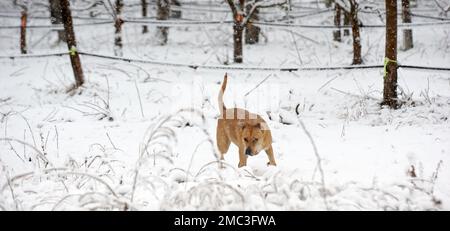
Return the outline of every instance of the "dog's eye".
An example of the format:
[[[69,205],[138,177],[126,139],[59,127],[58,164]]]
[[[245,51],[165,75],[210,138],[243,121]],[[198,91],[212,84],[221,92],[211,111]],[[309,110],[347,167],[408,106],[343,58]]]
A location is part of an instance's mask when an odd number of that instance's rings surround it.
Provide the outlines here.
[[[254,142],[257,142],[258,140],[258,138],[256,138],[255,137]]]
[[[243,141],[248,142],[248,139],[246,138],[243,139],[245,140]]]

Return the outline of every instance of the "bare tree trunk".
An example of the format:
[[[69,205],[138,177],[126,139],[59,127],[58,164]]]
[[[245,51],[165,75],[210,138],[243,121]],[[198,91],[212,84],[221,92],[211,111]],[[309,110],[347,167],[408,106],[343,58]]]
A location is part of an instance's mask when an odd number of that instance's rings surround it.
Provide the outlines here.
[[[333,32],[333,40],[336,41],[341,42],[341,31],[340,27],[341,23],[341,7],[337,4],[335,4],[335,9],[334,24],[337,29]]]
[[[26,35],[27,17],[27,9],[23,9],[21,13],[21,18],[20,35],[20,46],[21,54],[27,54],[26,39]]]
[[[353,43],[353,60],[352,64],[360,64],[362,63],[361,52],[361,46],[358,17],[357,15],[358,9],[358,5],[356,1],[357,0],[350,0],[351,9],[350,16],[351,23],[352,27]]]
[[[245,26],[243,25],[244,17],[244,12],[243,12],[245,4],[245,0],[239,0],[239,8],[236,6],[233,0],[227,0],[228,3],[232,12],[233,19],[234,23],[233,28],[233,39],[234,51],[233,58],[235,63],[242,63],[243,61],[243,46],[242,42],[243,36],[243,31]]]
[[[179,9],[175,9],[170,11],[170,18],[177,19],[181,19],[182,15],[182,11]],[[171,0],[171,3],[172,5],[180,7],[181,5],[181,3],[177,0]]]
[[[383,100],[382,105],[387,105],[391,108],[395,109],[398,107],[397,100],[397,91],[396,93],[397,85],[397,22],[397,0],[385,0],[386,8],[386,27],[385,62],[385,72],[384,81]]]
[[[52,24],[57,25],[62,24],[61,10],[59,0],[49,0],[50,19]],[[58,36],[58,42],[66,42],[65,34],[64,29],[59,29],[57,30]]]
[[[243,34],[243,29],[242,25],[239,24],[241,23],[235,23],[234,27],[233,25],[234,32],[233,36],[234,44],[234,62],[237,63],[242,63],[243,61],[243,46],[242,42]]]
[[[256,5],[255,6],[256,2],[252,2],[253,6],[252,7],[254,11],[247,9],[248,12],[246,16],[244,12],[245,8],[245,0],[239,0],[239,5],[236,5],[234,0],[227,0],[229,6],[232,12],[233,20],[234,23],[233,28],[233,32],[234,54],[234,63],[243,63],[243,46],[242,42],[243,36],[243,30],[252,19],[252,15],[260,8],[267,8],[285,4],[286,2],[281,3],[277,3],[270,5]]]
[[[254,25],[253,22],[259,20],[259,14],[258,16],[259,11],[257,8],[252,15],[251,14],[250,18],[245,26],[245,43],[248,44],[254,44],[259,42],[260,27]],[[249,14],[252,7],[252,5],[247,5],[246,10],[247,15]],[[254,1],[257,2],[261,0],[259,0]]]
[[[404,29],[403,32],[403,49],[406,50],[413,48],[413,40],[412,29]],[[408,0],[402,0],[402,17],[403,23],[412,23],[411,18],[410,5],[410,1]]]
[[[60,0],[61,13],[64,25],[65,33],[66,35],[68,48],[70,52],[70,58],[74,74],[75,79],[75,83],[74,87],[75,89],[81,86],[84,82],[84,77],[80,60],[79,55],[77,51],[76,44],[76,40],[74,32],[70,7],[69,0]]]
[[[123,21],[121,15],[122,10],[123,6],[123,1],[121,0],[116,0],[115,5],[115,31],[114,54],[117,56],[123,56],[123,52],[122,48],[123,48],[121,32],[122,32],[122,27]]]
[[[344,26],[349,26],[350,24],[350,13],[345,11],[344,9]],[[344,36],[349,36],[350,34],[349,30],[350,29],[346,28],[344,30]]]
[[[160,20],[166,20],[169,18],[170,12],[170,0],[157,0],[157,19]],[[160,45],[166,45],[168,40],[168,27],[158,26],[158,30],[159,32],[158,37]]]
[[[142,17],[145,18],[147,17],[147,1],[145,0],[141,0],[142,10]],[[142,32],[143,34],[148,33],[148,27],[149,26],[145,25],[141,28],[143,28]]]

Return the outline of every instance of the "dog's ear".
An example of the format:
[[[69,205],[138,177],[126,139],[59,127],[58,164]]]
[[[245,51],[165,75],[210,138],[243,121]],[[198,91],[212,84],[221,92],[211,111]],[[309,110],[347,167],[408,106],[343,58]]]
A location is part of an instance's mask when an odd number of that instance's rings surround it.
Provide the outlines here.
[[[264,122],[260,122],[255,125],[254,126],[254,127],[259,129],[262,130],[269,130],[268,125]]]

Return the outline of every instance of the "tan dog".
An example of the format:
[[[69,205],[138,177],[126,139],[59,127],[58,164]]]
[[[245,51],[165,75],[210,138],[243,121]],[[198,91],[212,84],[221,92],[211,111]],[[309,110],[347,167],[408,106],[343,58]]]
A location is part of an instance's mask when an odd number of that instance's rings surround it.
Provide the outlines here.
[[[276,165],[272,147],[272,139],[271,132],[267,124],[259,115],[251,113],[246,110],[238,108],[233,108],[227,109],[223,102],[223,96],[227,83],[227,75],[226,73],[219,94],[218,99],[220,111],[220,115],[217,126],[217,136],[216,136],[218,148],[221,155],[221,160],[224,160],[224,155],[228,150],[231,142],[238,146],[239,150],[239,162],[238,167],[246,166],[247,162],[247,156],[253,156],[258,154],[261,150],[265,150],[269,159],[268,165]]]

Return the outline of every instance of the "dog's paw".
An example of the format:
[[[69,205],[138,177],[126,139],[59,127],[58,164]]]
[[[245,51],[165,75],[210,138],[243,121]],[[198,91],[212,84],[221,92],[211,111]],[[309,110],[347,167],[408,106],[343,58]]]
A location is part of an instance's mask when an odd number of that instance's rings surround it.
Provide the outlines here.
[[[245,167],[246,165],[246,163],[239,162],[238,167],[239,168]]]

